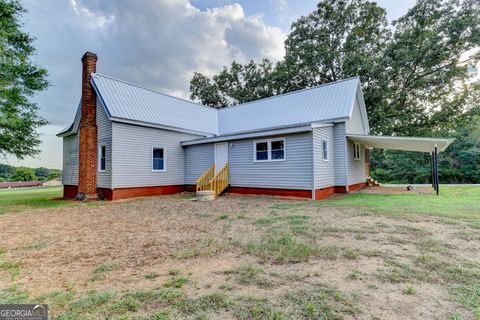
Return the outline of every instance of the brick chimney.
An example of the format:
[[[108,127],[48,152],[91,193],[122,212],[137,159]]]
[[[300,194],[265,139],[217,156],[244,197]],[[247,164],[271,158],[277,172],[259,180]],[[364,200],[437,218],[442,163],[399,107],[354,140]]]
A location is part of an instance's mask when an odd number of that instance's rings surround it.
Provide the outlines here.
[[[82,57],[82,83],[81,116],[79,132],[80,132],[79,141],[79,159],[78,182],[78,193],[76,197],[77,200],[98,199],[96,182],[97,166],[97,138],[96,115],[96,93],[91,83],[91,74],[96,72],[97,55],[87,51]]]

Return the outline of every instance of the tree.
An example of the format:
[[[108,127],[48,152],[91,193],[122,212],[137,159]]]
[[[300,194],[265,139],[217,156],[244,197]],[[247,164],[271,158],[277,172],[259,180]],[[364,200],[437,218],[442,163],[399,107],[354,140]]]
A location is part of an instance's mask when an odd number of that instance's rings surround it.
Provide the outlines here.
[[[11,178],[15,173],[16,170],[15,167],[7,164],[0,164],[0,177],[7,179]]]
[[[224,107],[229,105],[247,102],[271,96],[277,94],[279,90],[275,90],[275,85],[272,78],[274,66],[268,59],[264,59],[261,63],[258,64],[252,60],[247,64],[243,65],[233,61],[229,70],[226,66],[218,75],[213,76],[213,81],[200,73],[195,73],[190,83],[191,99],[199,99],[203,104],[218,108]]]
[[[49,172],[47,179],[48,181],[60,178],[62,175],[62,171],[60,170],[54,169],[50,169]]]
[[[35,177],[36,176],[40,178],[47,178],[49,174],[49,169],[44,167],[34,168]]]
[[[12,178],[11,180],[16,181],[32,181],[36,180],[36,177],[33,169],[25,167],[20,167],[16,169],[16,173],[15,174]]]
[[[31,155],[35,155],[39,152],[37,148],[40,142],[36,129],[48,123],[38,115],[38,106],[29,100],[35,93],[48,88],[47,71],[31,61],[31,57],[36,53],[33,44],[33,38],[21,30],[20,18],[25,11],[19,1],[13,0],[0,0],[0,155],[4,156],[10,154],[20,158]]]
[[[192,83],[191,88],[197,90],[191,99],[199,99],[208,105],[219,107],[322,84],[357,75],[360,75],[372,134],[423,136],[459,136],[458,140],[465,139],[464,129],[471,119],[463,118],[480,102],[480,83],[471,83],[474,67],[480,60],[480,2],[476,0],[419,0],[404,16],[393,22],[393,31],[387,29],[386,12],[373,2],[362,0],[321,0],[315,11],[293,23],[291,31],[285,43],[286,56],[272,68],[259,69],[259,75],[253,79],[243,76],[241,81],[227,81],[230,86],[220,85],[223,78],[234,79],[242,75],[247,65],[232,63],[232,68],[224,70],[211,78],[201,75],[202,82]],[[372,151],[372,166],[380,169],[372,173],[392,181],[400,179],[411,181],[415,178],[405,176],[405,168],[414,173],[418,167],[423,169],[429,156],[408,153],[384,151]],[[474,175],[461,173],[457,179],[473,179]],[[416,172],[417,179],[424,181],[427,175],[423,172]],[[467,144],[456,143],[450,148],[467,148]],[[446,172],[444,161],[439,173]],[[456,152],[451,156],[460,157],[462,153]],[[269,90],[254,91],[259,87]],[[397,164],[403,163],[403,168]]]
[[[476,0],[418,0],[415,6],[409,10],[407,14],[394,22],[395,31],[383,54],[383,63],[386,68],[386,79],[389,85],[384,91],[386,99],[382,113],[371,119],[375,131],[388,134],[395,133],[402,135],[423,135],[430,134],[438,123],[433,122],[438,114],[446,112],[459,115],[472,106],[449,104],[457,109],[443,108],[461,95],[465,85],[471,76],[467,68],[480,60],[479,50],[480,46],[480,3]],[[383,117],[383,121],[378,116]]]

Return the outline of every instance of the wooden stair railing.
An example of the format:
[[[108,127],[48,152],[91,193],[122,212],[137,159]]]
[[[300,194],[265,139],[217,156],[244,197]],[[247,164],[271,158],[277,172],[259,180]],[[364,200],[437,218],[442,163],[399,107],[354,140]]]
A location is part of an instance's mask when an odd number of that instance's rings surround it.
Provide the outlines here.
[[[214,196],[217,197],[228,187],[229,183],[229,167],[228,163],[215,175],[215,165],[212,165],[202,176],[197,179],[197,184],[196,189],[197,191],[212,190],[214,191]],[[211,179],[207,180],[208,176]]]
[[[219,196],[228,186],[229,184],[229,167],[228,162],[211,180],[209,183],[210,187],[211,186],[210,190],[214,190],[215,197]]]
[[[201,175],[196,181],[196,191],[198,191],[211,190],[208,188],[210,180],[215,176],[215,164],[213,164],[210,168]]]

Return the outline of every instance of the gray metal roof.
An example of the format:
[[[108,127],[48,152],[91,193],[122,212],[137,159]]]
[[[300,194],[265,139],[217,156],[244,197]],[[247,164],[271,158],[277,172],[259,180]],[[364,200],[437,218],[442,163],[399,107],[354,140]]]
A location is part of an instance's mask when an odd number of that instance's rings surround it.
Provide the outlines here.
[[[153,124],[195,132],[212,135],[217,134],[217,110],[213,108],[208,107],[160,93],[156,91],[144,88],[119,80],[106,76],[98,74],[92,74],[92,81],[104,104],[111,119],[136,121],[146,124]]]
[[[305,125],[312,123],[345,120],[351,117],[357,90],[361,91],[359,78],[356,77],[259,100],[220,109],[216,109],[185,100],[166,95],[159,92],[132,84],[103,75],[92,73],[92,82],[104,105],[107,114],[111,120],[141,125],[198,133],[207,136],[219,136]],[[63,130],[57,135],[67,135],[78,130],[79,114],[80,106],[74,124]]]
[[[286,126],[295,124],[324,121],[345,118],[350,118],[353,107],[355,98],[360,82],[358,77],[355,77],[331,83],[255,101],[225,108],[219,110],[219,134],[228,134],[239,132]]]

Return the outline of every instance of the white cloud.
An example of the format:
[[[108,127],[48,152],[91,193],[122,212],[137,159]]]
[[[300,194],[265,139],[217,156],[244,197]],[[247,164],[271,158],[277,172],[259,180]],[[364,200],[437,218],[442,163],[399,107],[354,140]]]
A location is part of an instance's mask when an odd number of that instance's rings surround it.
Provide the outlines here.
[[[110,32],[102,33],[102,48],[108,55],[99,53],[99,69],[114,70],[115,76],[169,92],[183,92],[182,96],[188,96],[189,81],[196,70],[210,75],[220,70],[222,66],[228,65],[234,60],[247,63],[250,59],[259,60],[266,57],[275,61],[280,60],[284,53],[283,42],[286,36],[279,28],[268,26],[258,17],[247,17],[239,4],[232,4],[202,11],[194,7],[186,0],[151,0],[135,2],[124,0],[109,2],[94,0],[79,0],[85,8],[97,16],[115,16],[115,21],[106,29]]]
[[[246,16],[242,6],[236,3],[224,5],[202,11],[195,7],[187,0],[144,0],[140,1],[122,0],[111,1],[97,0],[53,0],[49,1],[25,0],[25,5],[29,11],[25,16],[26,29],[37,39],[35,44],[38,49],[38,63],[49,71],[52,86],[35,98],[41,108],[41,115],[52,123],[47,134],[43,135],[42,153],[39,158],[17,162],[27,165],[31,163],[61,166],[61,140],[52,134],[53,126],[66,127],[73,119],[80,95],[81,64],[80,59],[85,50],[92,51],[98,54],[98,72],[156,89],[171,95],[187,98],[189,94],[189,82],[195,70],[211,76],[233,61],[246,62],[251,59],[258,60],[266,57],[276,61],[284,55],[283,42],[286,36],[279,28],[270,26],[259,16]],[[56,12],[53,20],[51,12]]]
[[[84,25],[92,29],[101,28],[113,22],[115,18],[114,16],[107,16],[97,15],[92,12],[87,8],[78,6],[76,0],[70,0],[71,5],[74,12],[78,15],[82,17],[86,23]]]

